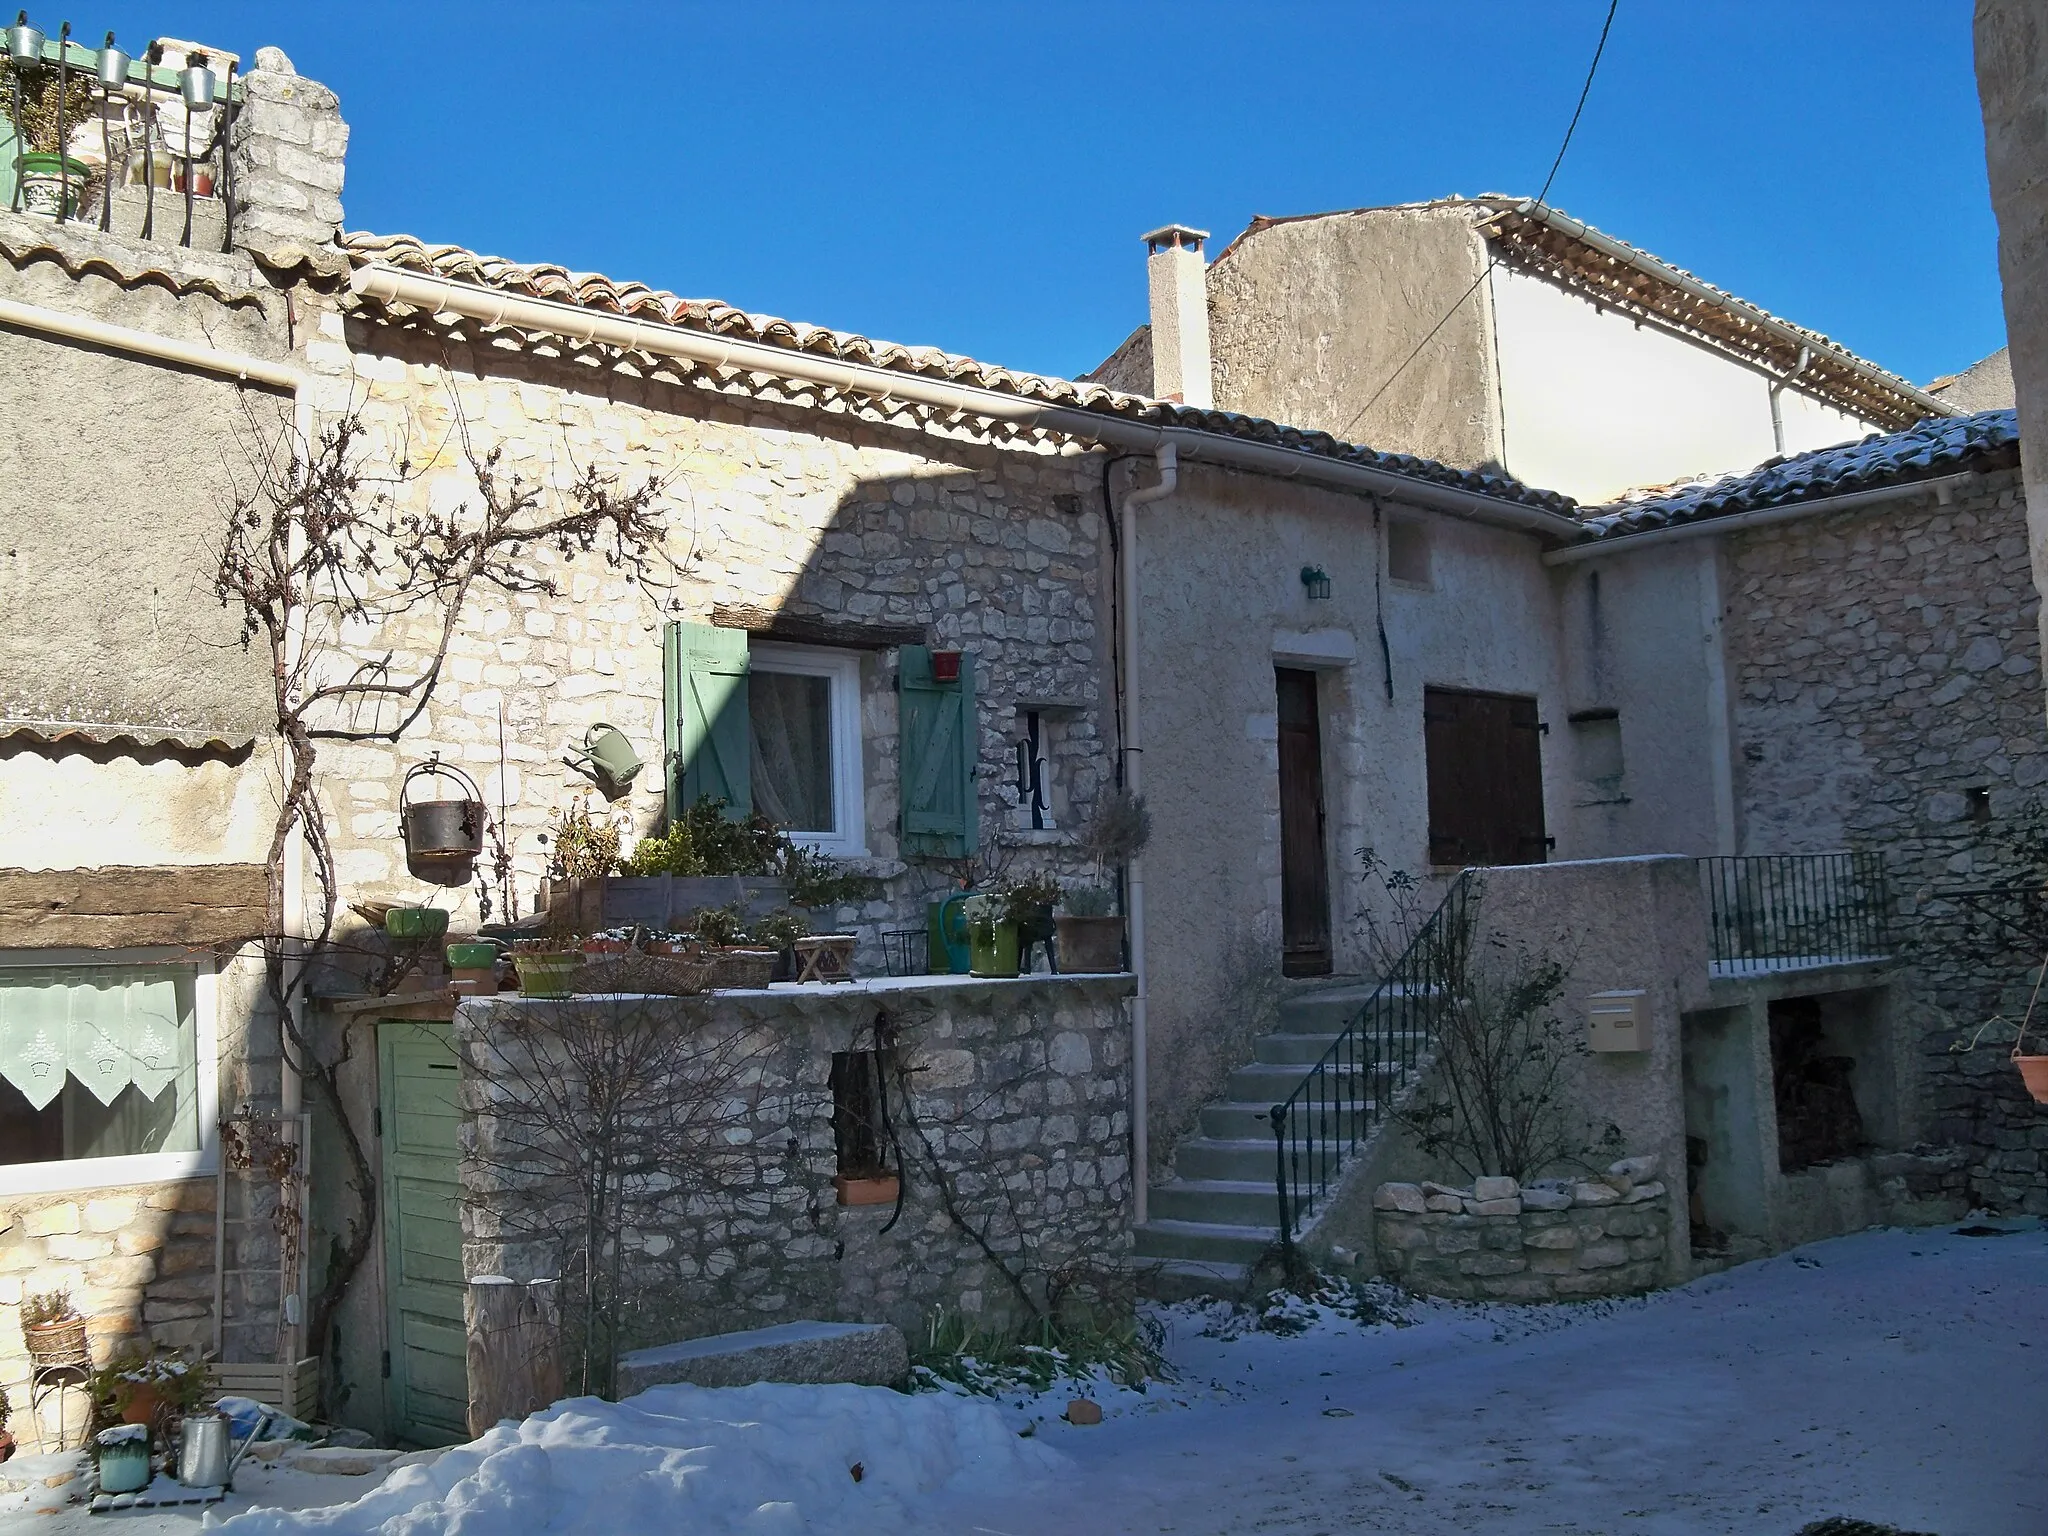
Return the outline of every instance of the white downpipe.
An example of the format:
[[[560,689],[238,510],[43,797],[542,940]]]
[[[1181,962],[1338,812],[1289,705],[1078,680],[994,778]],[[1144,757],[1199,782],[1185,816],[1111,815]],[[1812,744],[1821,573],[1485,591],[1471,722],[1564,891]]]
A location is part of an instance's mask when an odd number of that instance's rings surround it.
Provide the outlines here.
[[[1583,536],[1578,520],[1551,511],[1325,455],[1193,428],[1161,426],[1099,411],[1054,404],[929,376],[838,360],[809,352],[612,315],[550,300],[533,299],[456,280],[375,264],[357,268],[350,278],[352,291],[381,302],[401,303],[428,311],[688,361],[712,369],[733,369],[798,380],[1062,434],[1084,442],[1150,455],[1172,445],[1182,457],[1359,492],[1368,492],[1487,523],[1567,541]]]
[[[1121,745],[1125,763],[1124,786],[1134,796],[1142,792],[1142,756],[1140,697],[1140,594],[1137,508],[1173,494],[1177,486],[1178,450],[1173,442],[1160,445],[1155,456],[1159,478],[1155,484],[1132,491],[1124,497],[1121,534],[1121,591],[1124,718]],[[1142,1225],[1148,1220],[1149,1160],[1149,1113],[1147,1011],[1147,971],[1142,852],[1128,861],[1126,899],[1135,986],[1132,1007],[1132,1152],[1135,1224]]]

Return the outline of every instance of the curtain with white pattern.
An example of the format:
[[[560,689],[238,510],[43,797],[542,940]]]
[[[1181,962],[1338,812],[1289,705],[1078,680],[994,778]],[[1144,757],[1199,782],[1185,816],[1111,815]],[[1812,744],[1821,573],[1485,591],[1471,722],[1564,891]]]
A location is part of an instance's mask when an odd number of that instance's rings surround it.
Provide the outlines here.
[[[145,1099],[157,1100],[166,1088],[196,1072],[197,1041],[188,985],[181,989],[179,975],[163,967],[0,968],[0,1074],[40,1111],[63,1091],[67,1077],[76,1080],[102,1105],[111,1106],[132,1084]]]

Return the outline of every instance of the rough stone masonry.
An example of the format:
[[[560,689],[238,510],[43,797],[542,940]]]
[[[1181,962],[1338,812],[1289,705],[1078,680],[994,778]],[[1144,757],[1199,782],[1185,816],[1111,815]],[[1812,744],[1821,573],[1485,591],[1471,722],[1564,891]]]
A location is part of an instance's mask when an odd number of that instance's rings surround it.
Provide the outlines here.
[[[1627,1294],[1655,1288],[1662,1274],[1670,1203],[1665,1185],[1656,1179],[1657,1158],[1641,1157],[1617,1161],[1598,1179],[1540,1181],[1524,1186],[1507,1177],[1478,1178],[1469,1190],[1435,1183],[1384,1183],[1375,1192],[1375,1237],[1380,1271],[1418,1294],[1470,1300],[1552,1301]]]

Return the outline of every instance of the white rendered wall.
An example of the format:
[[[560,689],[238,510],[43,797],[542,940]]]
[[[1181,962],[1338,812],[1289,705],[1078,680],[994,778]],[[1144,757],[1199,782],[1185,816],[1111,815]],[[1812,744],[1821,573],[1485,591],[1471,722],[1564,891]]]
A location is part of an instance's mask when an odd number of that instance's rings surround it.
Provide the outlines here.
[[[1745,470],[1778,453],[1772,425],[1769,381],[1763,374],[1660,328],[1605,309],[1543,280],[1497,265],[1490,278],[1496,328],[1505,468],[1522,481],[1565,492],[1586,504],[1604,504],[1630,488]],[[1780,392],[1788,453],[1858,438],[1874,428],[1788,389]]]

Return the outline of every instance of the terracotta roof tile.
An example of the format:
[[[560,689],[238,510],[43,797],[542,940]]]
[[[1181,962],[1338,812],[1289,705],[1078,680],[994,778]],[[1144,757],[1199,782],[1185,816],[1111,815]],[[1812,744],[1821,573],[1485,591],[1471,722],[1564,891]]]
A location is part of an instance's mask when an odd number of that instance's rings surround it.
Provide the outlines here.
[[[1006,369],[934,348],[909,346],[776,317],[749,313],[715,300],[697,299],[551,264],[518,263],[451,245],[430,245],[409,235],[343,234],[342,245],[356,265],[381,264],[622,316],[761,343],[889,370],[935,378],[1054,405],[1170,427],[1253,440],[1394,473],[1569,516],[1576,504],[1562,494],[1404,454],[1387,454],[1328,435],[1229,411],[1198,409],[1087,383]]]
[[[1871,435],[1859,441],[1768,460],[1754,470],[1699,483],[1636,493],[1611,508],[1590,510],[1583,518],[1592,534],[1609,538],[1944,475],[1970,469],[2004,468],[2017,464],[2019,439],[2016,411],[1994,410],[1967,416],[1928,419],[1903,432]]]

